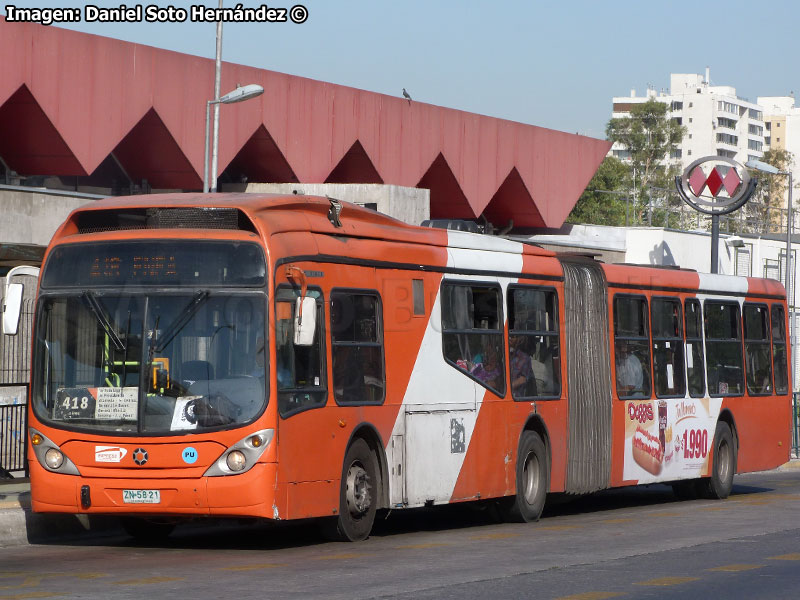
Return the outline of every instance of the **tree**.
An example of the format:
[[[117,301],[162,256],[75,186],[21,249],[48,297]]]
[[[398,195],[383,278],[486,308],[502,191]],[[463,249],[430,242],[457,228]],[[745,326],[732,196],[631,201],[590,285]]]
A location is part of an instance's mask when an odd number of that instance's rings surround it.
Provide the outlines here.
[[[788,185],[788,177],[783,174],[772,174],[756,171],[750,174],[758,179],[758,186],[754,195],[742,209],[749,225],[748,230],[761,233],[779,233],[785,231],[785,216],[783,212],[786,206],[786,196]],[[783,172],[791,171],[793,164],[793,156],[791,152],[780,148],[773,148],[766,151],[760,161],[768,164]]]
[[[647,198],[651,187],[666,189],[672,189],[674,177],[680,173],[680,164],[671,163],[669,159],[682,140],[686,130],[678,121],[669,117],[669,105],[652,98],[646,102],[635,104],[631,107],[630,116],[610,119],[606,128],[607,138],[611,141],[623,145],[629,153],[634,187],[637,191],[637,207],[640,222],[644,212],[648,207]],[[669,194],[668,203],[672,203]]]
[[[625,193],[630,191],[630,168],[614,157],[606,157],[600,166],[565,222],[574,224],[585,223],[619,226],[625,225],[626,201]]]

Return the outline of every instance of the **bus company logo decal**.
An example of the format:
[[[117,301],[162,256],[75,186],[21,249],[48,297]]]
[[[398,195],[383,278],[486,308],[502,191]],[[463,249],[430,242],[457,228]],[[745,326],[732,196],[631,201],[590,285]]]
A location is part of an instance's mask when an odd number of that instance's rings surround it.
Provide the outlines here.
[[[143,448],[139,447],[134,450],[132,457],[135,463],[140,466],[144,465],[148,460],[148,455],[147,451]]]
[[[120,463],[127,453],[127,449],[116,446],[95,446],[95,462],[102,463]]]

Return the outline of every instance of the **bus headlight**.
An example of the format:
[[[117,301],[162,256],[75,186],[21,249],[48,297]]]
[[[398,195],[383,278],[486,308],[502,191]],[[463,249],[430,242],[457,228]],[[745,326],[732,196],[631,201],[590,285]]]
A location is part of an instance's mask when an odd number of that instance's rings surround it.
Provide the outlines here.
[[[228,467],[231,471],[237,472],[241,471],[245,468],[247,460],[245,456],[240,450],[234,450],[229,452],[227,456],[226,463]]]
[[[49,471],[63,474],[76,475],[81,475],[76,466],[61,450],[59,446],[35,429],[30,428],[29,432],[32,448],[37,460],[41,466]]]
[[[64,461],[64,457],[63,453],[59,450],[51,447],[45,453],[45,463],[48,468],[52,470],[56,470],[60,468]]]
[[[250,434],[232,446],[226,449],[220,456],[207,470],[203,475],[207,476],[224,476],[244,473],[253,467],[269,446],[274,436],[274,429],[265,429]]]

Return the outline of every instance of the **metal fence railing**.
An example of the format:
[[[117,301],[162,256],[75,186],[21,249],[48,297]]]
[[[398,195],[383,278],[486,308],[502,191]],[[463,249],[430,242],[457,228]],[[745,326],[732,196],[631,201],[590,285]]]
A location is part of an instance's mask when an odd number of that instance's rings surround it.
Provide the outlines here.
[[[14,472],[24,472],[27,466],[26,459],[26,440],[25,436],[26,426],[26,416],[27,404],[13,404],[9,405],[0,405],[0,478],[10,478]]]
[[[639,226],[662,227],[686,231],[711,231],[711,216],[698,212],[681,201],[673,191],[654,188],[651,196],[634,201],[625,197],[625,226]],[[742,209],[719,217],[720,233],[763,235],[768,234],[785,235],[788,221],[788,209],[764,205],[756,202],[747,203]],[[800,216],[795,212],[792,216],[792,230],[797,232]]]
[[[800,458],[800,393],[794,393],[792,397],[793,400],[792,405],[792,456]]]
[[[14,281],[24,283],[24,292],[17,336],[0,335],[0,478],[23,475],[27,475],[26,446],[28,386],[30,374],[30,361],[32,341],[31,335],[33,319],[36,288],[36,278],[31,276],[17,276]],[[0,297],[4,287],[5,278],[0,278]]]

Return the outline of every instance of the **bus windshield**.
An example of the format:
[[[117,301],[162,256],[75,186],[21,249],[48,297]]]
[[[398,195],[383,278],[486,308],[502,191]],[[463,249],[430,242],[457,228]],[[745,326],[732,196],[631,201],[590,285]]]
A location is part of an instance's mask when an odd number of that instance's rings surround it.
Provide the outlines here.
[[[45,293],[40,301],[35,351],[34,409],[40,419],[53,425],[85,431],[164,435],[233,427],[250,422],[259,416],[266,405],[265,316],[266,299],[262,292],[228,292],[195,289],[166,293],[118,293],[100,290],[66,294]]]

